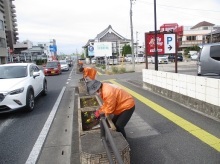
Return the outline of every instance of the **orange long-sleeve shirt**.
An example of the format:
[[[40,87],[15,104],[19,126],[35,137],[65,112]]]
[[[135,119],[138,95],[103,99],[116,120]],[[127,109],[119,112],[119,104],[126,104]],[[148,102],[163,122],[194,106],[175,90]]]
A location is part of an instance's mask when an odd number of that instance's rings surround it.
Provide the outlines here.
[[[103,83],[102,88],[102,94],[100,95],[103,100],[103,104],[100,108],[99,111],[105,113],[105,115],[114,114],[114,115],[118,115],[124,111],[129,109],[133,107],[135,104],[135,102],[132,96],[128,93],[122,89],[117,86],[113,84],[105,83]]]
[[[96,69],[88,67],[85,67],[83,72],[83,76],[84,78],[88,77],[93,80],[95,79],[97,71]]]

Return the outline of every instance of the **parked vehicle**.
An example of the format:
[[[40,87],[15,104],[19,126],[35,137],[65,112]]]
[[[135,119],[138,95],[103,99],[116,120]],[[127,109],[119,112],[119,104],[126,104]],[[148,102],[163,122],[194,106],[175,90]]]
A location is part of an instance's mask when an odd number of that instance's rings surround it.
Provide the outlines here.
[[[135,63],[144,63],[145,61],[145,55],[143,54],[137,54],[135,57]]]
[[[191,60],[197,60],[198,56],[198,53],[195,53],[190,56]]]
[[[58,75],[62,73],[61,66],[59,61],[48,61],[45,67],[42,68],[44,68],[44,72],[45,76],[52,75]]]
[[[171,54],[168,56],[168,61],[173,62],[175,62],[175,55]],[[178,53],[177,56],[177,61],[183,61],[183,58],[182,53]]]
[[[96,58],[94,56],[91,60],[92,65],[93,64],[96,64]]]
[[[47,93],[47,81],[44,74],[39,68],[38,66],[32,63],[9,63],[11,64],[6,64],[0,65],[0,113],[6,113],[14,111],[23,108],[28,111],[32,111],[34,108],[35,103],[35,99],[39,94],[46,95]]]
[[[158,55],[158,64],[168,64],[168,56],[164,55]],[[152,56],[151,59],[152,64],[156,63],[155,62],[155,56]]]
[[[117,65],[118,63],[118,61],[117,56],[111,56],[107,57],[107,63],[110,65]]]
[[[213,44],[209,44],[203,45],[199,53],[197,63],[197,75],[220,75],[220,43],[211,43]]]
[[[61,71],[69,71],[69,66],[67,62],[65,61],[67,60],[61,60],[59,61],[61,66]]]
[[[125,57],[125,61],[128,62],[132,62],[132,54],[127,54]]]

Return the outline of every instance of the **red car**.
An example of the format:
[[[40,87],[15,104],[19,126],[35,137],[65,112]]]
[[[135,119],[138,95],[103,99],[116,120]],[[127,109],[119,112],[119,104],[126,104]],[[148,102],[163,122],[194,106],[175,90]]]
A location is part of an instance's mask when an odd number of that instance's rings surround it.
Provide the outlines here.
[[[51,61],[47,62],[46,66],[44,68],[44,72],[45,76],[54,75],[58,75],[62,73],[61,68],[60,62],[58,61]]]

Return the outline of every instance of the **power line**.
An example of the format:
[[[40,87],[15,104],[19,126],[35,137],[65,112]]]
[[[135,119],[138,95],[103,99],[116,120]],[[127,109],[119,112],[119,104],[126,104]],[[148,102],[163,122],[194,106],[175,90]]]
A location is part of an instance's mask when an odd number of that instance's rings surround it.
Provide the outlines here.
[[[158,6],[162,6],[172,8],[182,9],[187,10],[195,10],[209,12],[220,12],[220,11],[212,10],[199,9],[195,9],[182,7],[169,5],[157,4]],[[152,2],[148,2],[140,0],[138,2],[144,3],[145,4],[149,4],[153,5],[153,3]]]

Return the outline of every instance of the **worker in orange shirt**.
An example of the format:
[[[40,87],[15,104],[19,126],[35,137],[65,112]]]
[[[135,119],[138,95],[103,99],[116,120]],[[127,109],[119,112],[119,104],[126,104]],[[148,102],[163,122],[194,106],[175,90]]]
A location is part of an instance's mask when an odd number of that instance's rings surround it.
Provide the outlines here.
[[[95,116],[98,118],[100,114],[105,114],[105,116],[110,118],[110,115],[113,115],[112,122],[113,122],[115,126],[117,131],[122,133],[122,134],[126,139],[126,134],[124,128],[130,119],[135,109],[135,102],[132,96],[124,90],[117,86],[113,84],[107,83],[101,83],[100,81],[95,80],[87,82],[87,89],[90,95],[95,93],[99,94],[103,101],[103,105],[95,112]]]
[[[78,64],[79,68],[83,67],[83,62],[79,60],[78,59]]]
[[[97,74],[97,70],[95,68],[89,67],[84,67],[86,68],[82,67],[80,69],[79,67],[79,72],[82,72],[83,74],[83,78],[86,79],[84,78],[89,78],[89,80],[95,80],[96,74]]]

